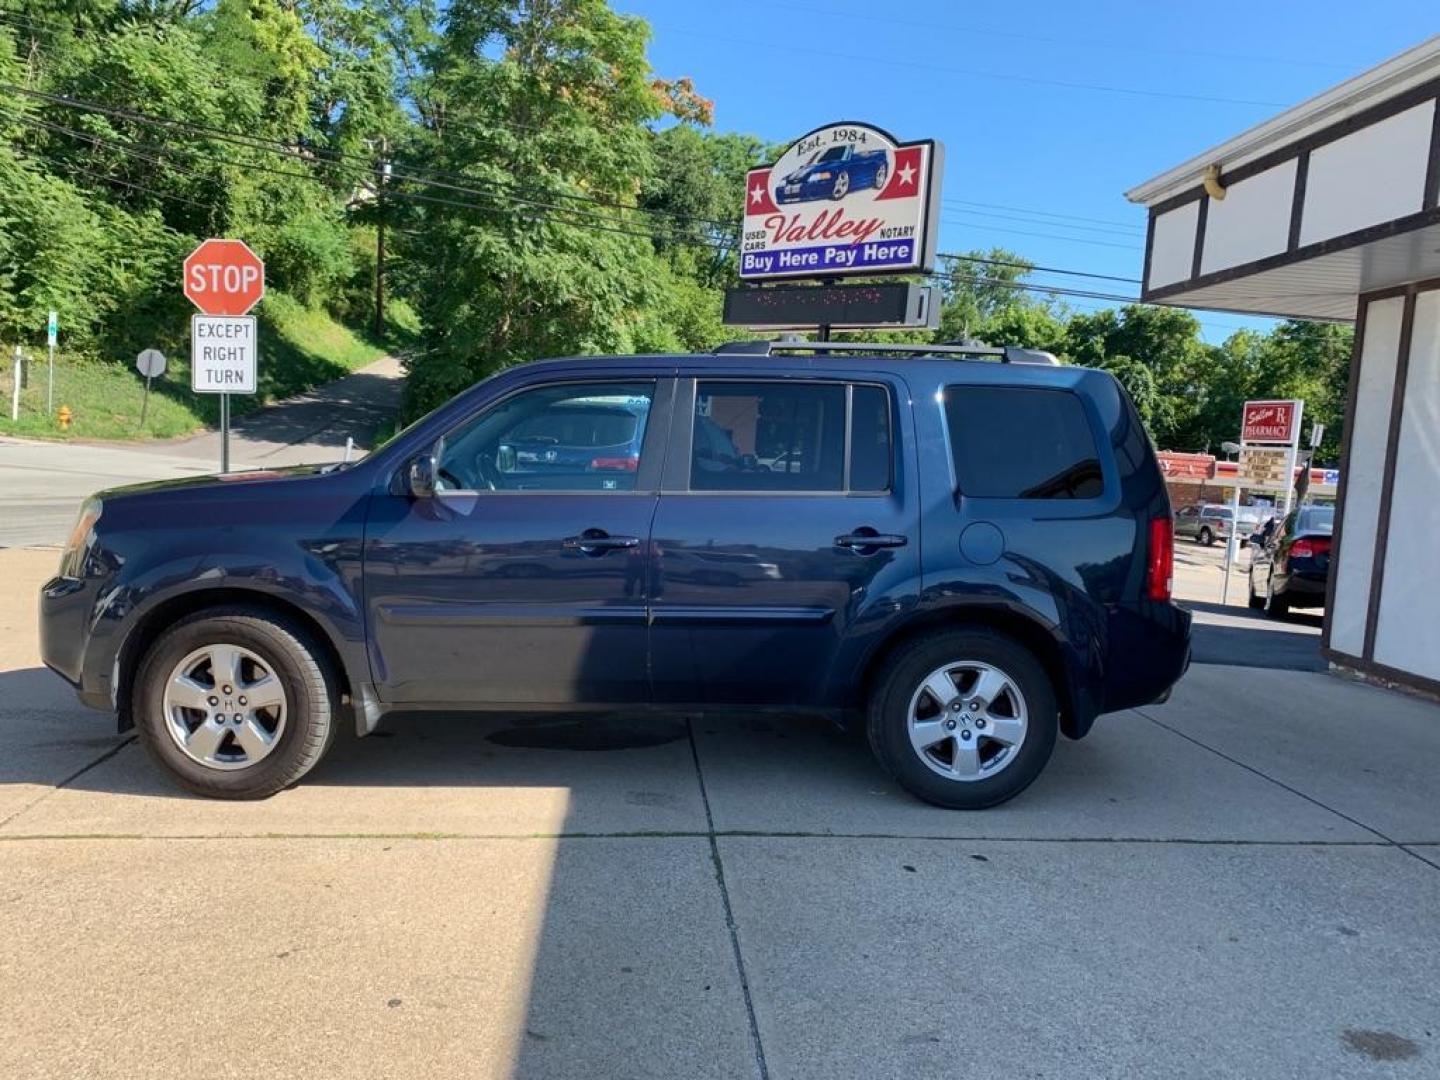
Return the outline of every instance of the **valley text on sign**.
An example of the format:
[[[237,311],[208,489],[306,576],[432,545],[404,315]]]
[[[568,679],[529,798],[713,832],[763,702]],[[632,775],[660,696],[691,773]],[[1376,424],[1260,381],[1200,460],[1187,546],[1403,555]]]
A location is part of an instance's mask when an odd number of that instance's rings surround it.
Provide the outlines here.
[[[220,316],[196,315],[192,318],[192,390],[202,393],[252,394],[256,392],[257,350],[256,319],[252,316]]]
[[[1244,405],[1241,438],[1242,442],[1285,443],[1295,443],[1298,434],[1299,402],[1291,400],[1279,401],[1247,401]]]
[[[925,271],[933,270],[943,152],[940,144],[930,140],[901,144],[881,129],[858,123],[838,123],[819,128],[796,141],[774,164],[748,173],[740,259],[740,277],[748,280]]]

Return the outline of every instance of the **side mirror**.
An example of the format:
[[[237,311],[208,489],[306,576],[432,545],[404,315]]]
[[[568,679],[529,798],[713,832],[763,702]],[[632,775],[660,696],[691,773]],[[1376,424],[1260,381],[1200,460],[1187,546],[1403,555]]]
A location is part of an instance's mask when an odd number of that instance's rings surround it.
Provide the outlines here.
[[[410,461],[407,472],[406,483],[408,494],[414,498],[428,498],[434,496],[436,476],[438,469],[436,458],[433,451],[428,450],[418,455]]]

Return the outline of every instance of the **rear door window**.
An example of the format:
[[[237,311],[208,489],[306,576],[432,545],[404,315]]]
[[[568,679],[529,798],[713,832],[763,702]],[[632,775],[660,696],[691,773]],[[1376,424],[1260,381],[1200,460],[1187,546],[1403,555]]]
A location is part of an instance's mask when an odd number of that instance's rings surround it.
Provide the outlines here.
[[[700,380],[696,386],[689,485],[694,491],[767,492],[882,492],[890,488],[892,450],[889,393],[881,386],[769,381]]]
[[[957,386],[945,388],[944,406],[956,479],[961,493],[974,498],[1071,499],[1099,497],[1103,490],[1103,473],[1094,435],[1080,398],[1070,391],[1013,387]]]

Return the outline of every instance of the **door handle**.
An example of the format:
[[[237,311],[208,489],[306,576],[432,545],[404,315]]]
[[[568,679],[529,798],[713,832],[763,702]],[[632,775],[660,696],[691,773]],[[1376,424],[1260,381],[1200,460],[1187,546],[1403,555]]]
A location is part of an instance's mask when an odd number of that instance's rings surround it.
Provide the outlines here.
[[[882,534],[867,528],[863,528],[854,532],[837,536],[834,541],[836,547],[854,549],[873,549],[902,547],[908,543],[908,538],[900,534]]]
[[[632,536],[612,536],[599,529],[589,529],[579,535],[565,538],[562,542],[562,547],[567,550],[578,550],[587,555],[601,555],[608,551],[618,549],[633,549],[640,545],[640,538]]]

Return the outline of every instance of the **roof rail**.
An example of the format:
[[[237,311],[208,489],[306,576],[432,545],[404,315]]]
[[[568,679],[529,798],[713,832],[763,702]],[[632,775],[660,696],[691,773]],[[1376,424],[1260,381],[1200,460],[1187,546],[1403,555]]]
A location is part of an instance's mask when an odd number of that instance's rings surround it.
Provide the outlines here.
[[[713,354],[766,356],[794,352],[839,353],[894,353],[921,356],[968,356],[993,358],[1003,363],[1023,363],[1056,366],[1061,362],[1052,353],[1013,346],[996,347],[977,344],[925,344],[878,342],[826,342],[753,340],[723,343],[714,349]]]

